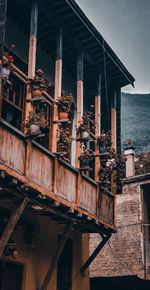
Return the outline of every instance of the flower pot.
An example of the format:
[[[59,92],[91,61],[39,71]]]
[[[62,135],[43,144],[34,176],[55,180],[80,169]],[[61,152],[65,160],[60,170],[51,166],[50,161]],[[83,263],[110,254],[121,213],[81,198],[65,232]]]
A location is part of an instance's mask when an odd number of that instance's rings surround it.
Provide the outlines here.
[[[59,114],[59,118],[60,120],[67,119],[68,119],[68,113],[64,112],[60,112]]]
[[[7,80],[9,79],[10,71],[9,67],[2,67],[2,77]]]
[[[38,90],[33,90],[32,93],[33,98],[40,97],[42,96],[42,92],[41,91],[37,89]]]
[[[81,168],[89,166],[89,161],[86,159],[82,159],[80,162],[80,164]]]
[[[33,135],[37,135],[41,133],[40,130],[40,126],[36,124],[31,124],[30,127],[30,135],[35,136]]]
[[[81,136],[81,138],[86,139],[89,137],[89,132],[87,131],[82,131]]]

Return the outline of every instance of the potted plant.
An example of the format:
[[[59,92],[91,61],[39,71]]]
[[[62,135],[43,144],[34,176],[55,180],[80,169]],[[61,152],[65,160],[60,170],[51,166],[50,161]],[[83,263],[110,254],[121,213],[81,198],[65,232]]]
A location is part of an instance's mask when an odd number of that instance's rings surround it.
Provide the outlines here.
[[[80,167],[82,168],[88,166],[89,166],[89,162],[92,161],[93,158],[92,153],[91,155],[88,149],[84,149],[84,150],[78,158],[80,161]]]
[[[86,121],[85,122],[85,118],[84,120],[79,120],[78,123],[80,123],[79,127],[77,129],[77,135],[80,134],[80,137],[83,139],[88,139],[89,137],[89,127]]]
[[[99,148],[100,153],[104,153],[108,151],[109,151],[109,150],[111,147],[111,133],[110,131],[106,133],[105,133],[103,129],[102,132],[98,138]]]
[[[60,152],[62,156],[68,158],[69,156],[69,146],[74,139],[70,134],[70,129],[65,126],[63,126],[61,125],[58,130],[59,139],[58,140],[58,152]]]
[[[43,71],[40,69],[39,68],[36,72],[36,74],[34,78],[30,80],[31,84],[31,89],[33,98],[41,97],[43,91],[47,91],[47,89],[49,86],[50,85],[45,79],[42,75],[43,75]]]
[[[28,130],[29,135],[34,136],[39,135],[41,133],[40,128],[45,128],[47,124],[46,118],[44,110],[39,111],[41,112],[36,113],[32,111],[29,114],[28,120],[25,121],[25,127],[29,129]]]
[[[94,107],[94,105],[91,105],[91,107],[89,111],[84,115],[83,115],[82,119],[84,120],[79,120],[80,125],[77,129],[77,135],[80,134],[80,138],[84,139],[88,139],[90,135],[90,133],[94,134],[95,132],[95,123],[93,119],[94,119],[94,114],[92,110]]]
[[[13,44],[12,44],[10,49],[8,51],[4,51],[3,53],[2,68],[2,77],[6,82],[9,78],[10,72],[13,71],[12,62],[13,64],[14,60],[13,56],[10,55],[10,51],[16,46]]]
[[[68,119],[68,115],[70,115],[73,110],[73,106],[74,102],[72,94],[70,92],[70,95],[65,96],[63,92],[63,96],[61,96],[61,97],[57,99],[56,103],[58,107],[59,117],[60,120],[64,119]]]

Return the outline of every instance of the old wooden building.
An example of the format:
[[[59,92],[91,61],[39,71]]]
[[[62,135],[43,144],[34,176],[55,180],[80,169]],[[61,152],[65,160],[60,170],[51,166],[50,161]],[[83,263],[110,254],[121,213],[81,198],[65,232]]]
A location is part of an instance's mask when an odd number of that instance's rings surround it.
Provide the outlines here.
[[[98,140],[101,133],[111,131],[111,145],[115,152],[120,146],[120,95],[121,87],[129,84],[133,85],[134,79],[121,62],[104,39],[73,0],[39,0],[35,1],[23,0],[0,0],[0,148],[0,286],[1,290],[33,289],[52,289],[62,290],[89,289],[88,267],[98,253],[116,230],[115,211],[116,188],[114,178],[108,178],[110,190],[104,191],[101,185],[100,162],[104,162],[100,157],[106,155],[105,148],[99,145]],[[90,257],[88,252],[89,244],[88,233],[98,233],[102,240]]]

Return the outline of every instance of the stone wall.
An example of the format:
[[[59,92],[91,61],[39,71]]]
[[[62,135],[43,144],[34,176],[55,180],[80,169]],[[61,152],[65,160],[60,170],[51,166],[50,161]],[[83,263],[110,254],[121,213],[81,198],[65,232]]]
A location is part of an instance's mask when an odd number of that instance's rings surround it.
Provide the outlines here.
[[[147,183],[147,181],[140,182],[136,181],[132,182],[132,177],[123,185],[123,192],[121,195],[117,195],[116,201],[117,205],[116,204],[117,210],[116,215],[117,233],[112,235],[110,239],[96,258],[91,265],[90,270],[90,277],[96,277],[136,275],[143,279],[145,274],[144,265],[144,248],[142,218],[142,213],[143,209],[141,197],[141,185]],[[96,234],[92,234],[90,240],[90,250],[92,253],[100,241],[100,237]]]

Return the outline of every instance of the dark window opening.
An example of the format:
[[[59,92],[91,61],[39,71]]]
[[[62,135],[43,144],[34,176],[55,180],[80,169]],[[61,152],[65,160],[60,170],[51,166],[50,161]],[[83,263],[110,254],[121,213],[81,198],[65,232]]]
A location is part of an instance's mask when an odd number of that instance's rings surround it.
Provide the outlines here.
[[[23,271],[23,265],[18,264],[9,262],[1,261],[0,262],[0,289],[3,290],[20,290],[22,289]]]
[[[62,253],[59,260],[57,267],[57,290],[71,290],[72,288],[72,270],[73,252],[73,243],[72,239],[68,239],[68,240],[65,245]]]
[[[25,87],[24,83],[13,75],[11,75],[10,80],[10,81],[11,82],[3,83],[2,90],[2,118],[15,127],[20,130],[24,129],[23,128],[23,121],[22,123],[23,117],[23,110],[25,91]]]

